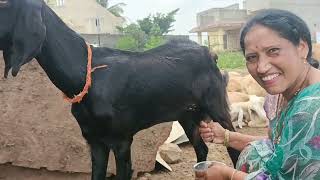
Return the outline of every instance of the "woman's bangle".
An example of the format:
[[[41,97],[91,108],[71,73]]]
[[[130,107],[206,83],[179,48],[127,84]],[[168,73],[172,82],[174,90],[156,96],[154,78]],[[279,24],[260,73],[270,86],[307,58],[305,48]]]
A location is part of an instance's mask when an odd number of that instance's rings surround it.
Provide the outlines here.
[[[233,180],[233,179],[235,175],[238,171],[237,169],[234,169],[233,174],[232,172],[231,179],[229,180]]]
[[[224,140],[223,144],[224,146],[229,147],[230,135],[230,131],[227,129],[225,129],[224,136]]]

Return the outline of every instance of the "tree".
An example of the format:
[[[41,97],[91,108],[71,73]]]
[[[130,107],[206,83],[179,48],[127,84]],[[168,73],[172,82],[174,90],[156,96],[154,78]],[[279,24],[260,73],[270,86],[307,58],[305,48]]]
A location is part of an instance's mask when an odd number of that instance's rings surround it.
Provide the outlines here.
[[[153,23],[156,24],[160,27],[160,31],[162,35],[168,33],[174,30],[171,29],[173,25],[173,22],[175,22],[175,18],[174,17],[179,10],[180,9],[176,9],[172,11],[165,15],[166,14],[157,13],[156,16],[153,17]]]
[[[164,42],[164,37],[162,36],[173,30],[171,29],[175,21],[174,17],[176,13],[177,13],[179,9],[175,9],[167,14],[158,13],[153,16],[150,15],[147,17],[137,21],[138,24],[133,23],[125,27],[118,27],[119,31],[123,33],[125,37],[121,37],[117,45],[117,48],[121,49],[137,51],[141,51],[151,49],[160,45]],[[128,48],[128,44],[133,45],[137,45],[133,49],[132,47]]]
[[[117,17],[122,17],[122,15],[124,12],[123,7],[127,5],[124,3],[118,3],[108,8],[109,13],[110,12]]]
[[[144,18],[141,20],[137,20],[138,23],[142,31],[144,31],[148,36],[149,34],[150,33],[153,26],[154,25],[152,19],[150,15],[148,17]]]
[[[109,1],[107,0],[96,0],[97,2],[98,3],[105,8],[111,13],[117,17],[122,17],[123,11],[124,13],[123,7],[127,5],[124,3],[118,3],[110,7],[109,6]]]
[[[109,7],[108,6],[108,0],[96,0],[97,2],[98,3],[105,8]]]
[[[139,26],[139,25],[133,23],[123,28],[122,27],[118,27],[118,30],[124,34],[124,36],[118,41],[117,48],[127,50],[138,51],[142,51],[144,48],[145,44],[147,40],[147,36],[144,31],[143,32]],[[131,41],[132,41],[133,38],[136,46],[133,48],[127,49],[127,45],[125,44],[134,44],[132,43],[125,43],[126,40]],[[121,43],[121,44],[118,43],[122,42]]]
[[[137,21],[142,30],[148,35],[149,35],[153,28],[160,28],[159,34],[157,35],[164,35],[172,31],[171,29],[175,20],[175,18],[174,17],[179,10],[180,9],[176,9],[166,14],[158,13],[155,15],[151,17],[151,15],[141,20],[139,20]]]

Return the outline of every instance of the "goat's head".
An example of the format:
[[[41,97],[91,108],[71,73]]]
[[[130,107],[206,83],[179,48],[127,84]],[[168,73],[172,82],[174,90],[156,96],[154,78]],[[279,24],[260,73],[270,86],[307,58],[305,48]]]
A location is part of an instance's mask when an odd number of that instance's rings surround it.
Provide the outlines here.
[[[41,49],[43,41],[44,41],[46,32],[45,26],[42,19],[42,8],[45,3],[41,0],[0,0],[0,49],[3,50],[3,55],[5,63],[5,67],[4,76],[7,77],[9,71],[12,67],[12,75],[16,76],[22,65],[28,62],[38,55]]]

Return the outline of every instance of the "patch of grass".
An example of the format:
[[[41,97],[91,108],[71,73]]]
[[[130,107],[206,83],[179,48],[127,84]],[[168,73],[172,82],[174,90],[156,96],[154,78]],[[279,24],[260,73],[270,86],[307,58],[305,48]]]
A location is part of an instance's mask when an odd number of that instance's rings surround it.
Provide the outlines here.
[[[245,69],[246,67],[245,61],[242,52],[239,51],[233,52],[226,51],[224,52],[217,53],[218,57],[218,67],[223,70],[228,70],[241,69]]]

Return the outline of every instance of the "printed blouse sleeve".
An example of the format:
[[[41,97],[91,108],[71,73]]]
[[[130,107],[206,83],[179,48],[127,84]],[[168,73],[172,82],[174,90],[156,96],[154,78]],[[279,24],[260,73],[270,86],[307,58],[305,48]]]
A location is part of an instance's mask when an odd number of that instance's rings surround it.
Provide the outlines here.
[[[274,147],[274,152],[269,160],[265,164],[263,168],[255,172],[249,174],[246,179],[320,179],[320,97],[312,97],[308,96],[298,100],[292,105],[292,109],[288,113],[284,119],[284,126],[280,143]]]

